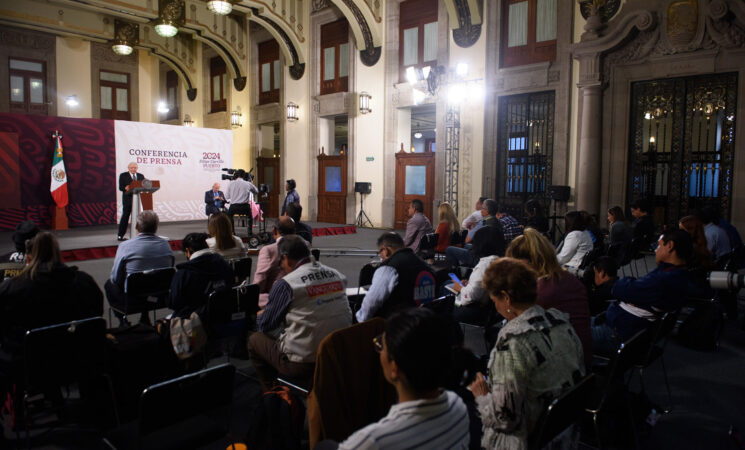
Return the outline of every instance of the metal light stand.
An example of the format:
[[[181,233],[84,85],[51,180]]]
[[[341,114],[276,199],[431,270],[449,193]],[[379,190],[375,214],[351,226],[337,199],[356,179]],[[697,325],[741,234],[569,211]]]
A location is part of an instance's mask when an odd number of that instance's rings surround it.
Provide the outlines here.
[[[460,105],[448,105],[445,121],[445,130],[446,134],[445,151],[446,156],[445,169],[445,179],[444,200],[449,203],[457,215],[458,213],[458,186],[459,164],[460,123]]]
[[[557,219],[561,218],[557,214],[557,205],[558,201],[552,198],[553,204],[553,213],[550,218],[552,222],[552,226],[549,232],[550,237],[553,244],[556,245],[558,241],[561,241],[564,237],[564,233],[561,229],[557,224]],[[557,231],[559,235],[559,239],[557,242],[556,235]]]
[[[360,193],[360,210],[358,214],[356,219],[355,226],[362,228],[368,227],[373,229],[373,225],[371,221],[364,210],[363,203],[364,194]]]

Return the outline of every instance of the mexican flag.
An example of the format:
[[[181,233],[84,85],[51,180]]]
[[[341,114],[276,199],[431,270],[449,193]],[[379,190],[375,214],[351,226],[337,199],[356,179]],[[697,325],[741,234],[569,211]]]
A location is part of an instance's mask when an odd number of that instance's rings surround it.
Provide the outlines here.
[[[63,150],[61,142],[61,135],[57,132],[52,136],[55,140],[55,149],[51,172],[51,177],[50,192],[58,208],[64,208],[68,203],[67,176],[64,165],[63,156]]]

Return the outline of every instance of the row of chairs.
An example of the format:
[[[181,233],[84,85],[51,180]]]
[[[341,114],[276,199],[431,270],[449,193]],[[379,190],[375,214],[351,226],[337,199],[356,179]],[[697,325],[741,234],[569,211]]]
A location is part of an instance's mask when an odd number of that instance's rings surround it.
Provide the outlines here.
[[[120,426],[116,398],[111,378],[105,369],[106,325],[104,318],[96,317],[29,330],[25,336],[22,375],[17,386],[20,402],[14,409],[21,414],[16,420],[22,420],[27,448],[31,448],[31,432],[36,419],[42,420],[38,427],[49,430],[66,426],[78,431],[93,431],[100,436],[103,430]],[[232,403],[235,367],[229,364],[223,364],[151,386],[142,392],[139,402],[139,416],[134,430],[127,429],[104,440],[112,448],[143,448],[143,439],[156,432],[183,421],[188,418],[206,414],[218,409],[230,410]],[[52,401],[41,402],[41,394],[52,397]],[[224,435],[228,430],[224,425],[216,428]],[[70,411],[79,411],[83,414],[70,415]],[[49,421],[51,415],[56,415],[57,421]],[[229,419],[221,423],[229,426]],[[197,425],[206,425],[202,419]]]
[[[123,307],[109,306],[109,323],[112,323],[112,310],[125,318],[129,315],[138,313],[143,314],[153,313],[154,324],[156,311],[164,307],[163,303],[169,292],[172,280],[176,272],[176,268],[171,267],[167,268],[154,269],[128,274],[125,283],[126,302]],[[233,270],[234,276],[234,285],[239,285],[250,279],[252,260],[249,256],[228,260]]]

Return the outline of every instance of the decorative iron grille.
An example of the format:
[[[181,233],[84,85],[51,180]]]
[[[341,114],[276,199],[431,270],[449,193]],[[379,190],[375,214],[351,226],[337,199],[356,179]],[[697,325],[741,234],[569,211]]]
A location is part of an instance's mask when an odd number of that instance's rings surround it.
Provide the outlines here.
[[[653,203],[655,222],[675,226],[680,218],[707,204],[717,205],[725,218],[729,219],[733,170],[737,73],[720,74],[639,82],[632,84],[632,99],[628,194],[628,200],[646,198]]]
[[[534,198],[542,201],[544,208],[548,206],[547,190],[551,183],[554,134],[555,93],[551,91],[501,97],[499,101],[498,131],[497,184],[498,200],[507,206],[513,216],[519,219],[523,215],[522,206],[527,200]]]

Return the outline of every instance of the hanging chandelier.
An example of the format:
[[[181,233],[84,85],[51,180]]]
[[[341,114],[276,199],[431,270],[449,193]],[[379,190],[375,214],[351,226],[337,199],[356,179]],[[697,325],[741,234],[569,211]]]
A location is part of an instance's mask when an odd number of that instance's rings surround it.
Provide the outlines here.
[[[157,34],[167,38],[175,36],[178,32],[178,27],[184,23],[185,5],[183,0],[159,0],[159,16],[154,23],[154,28]]]

